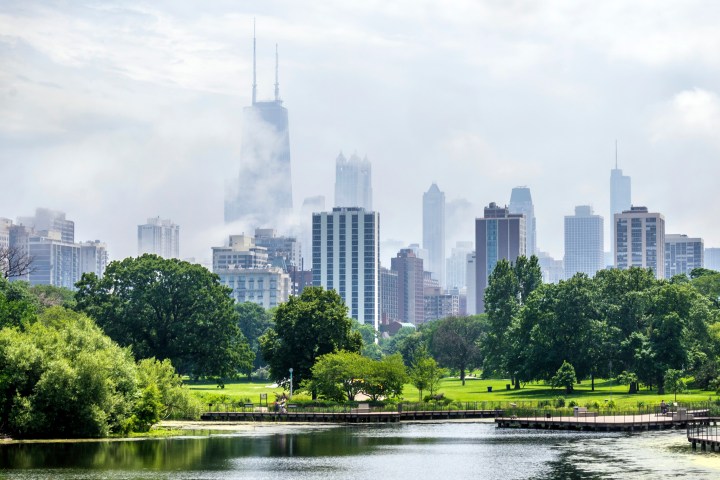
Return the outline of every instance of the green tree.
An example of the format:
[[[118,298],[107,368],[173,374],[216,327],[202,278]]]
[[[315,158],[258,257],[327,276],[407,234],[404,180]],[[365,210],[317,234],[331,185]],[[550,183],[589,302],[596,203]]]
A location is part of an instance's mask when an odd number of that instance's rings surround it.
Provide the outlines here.
[[[169,359],[161,361],[154,358],[140,360],[137,365],[138,375],[138,386],[141,391],[151,385],[156,386],[160,395],[160,401],[163,407],[160,413],[161,419],[195,419],[199,418],[202,406],[199,399],[191,393],[189,389],[184,384],[181,376],[177,374]]]
[[[514,264],[513,269],[518,282],[520,298],[520,302],[524,304],[532,292],[538,288],[542,283],[542,274],[538,258],[533,254],[529,259],[524,256],[519,256]]]
[[[313,379],[311,369],[320,356],[342,350],[358,353],[362,348],[362,338],[360,333],[352,331],[353,320],[347,316],[347,308],[335,290],[324,290],[318,286],[304,289],[299,297],[291,297],[289,301],[279,306],[274,312],[274,325],[260,338],[261,352],[270,369],[271,377],[277,381],[283,381],[289,374],[289,368],[293,368],[293,376],[298,385],[305,380]]]
[[[420,401],[423,399],[423,391],[428,391],[430,395],[434,395],[442,378],[446,373],[445,369],[441,368],[432,357],[426,356],[417,359],[415,363],[410,370],[409,375],[411,383],[418,389]]]
[[[394,398],[401,397],[404,385],[409,379],[403,359],[400,353],[386,356],[380,360],[372,361],[367,364],[363,387],[363,392],[369,396],[375,402],[381,398]]]
[[[632,372],[623,371],[622,373],[617,376],[617,382],[621,384],[629,386],[629,393],[633,394],[637,392],[637,386],[638,378],[636,374]]]
[[[164,408],[160,391],[156,384],[152,383],[141,390],[140,397],[135,403],[130,420],[130,425],[133,431],[142,432],[146,432],[162,418],[162,412]]]
[[[337,401],[353,401],[356,395],[362,391],[364,386],[364,380],[370,368],[371,360],[357,353],[344,351],[339,351],[320,356],[311,369],[312,379],[304,381],[304,388],[317,393],[320,397]]]
[[[507,260],[501,259],[497,263],[488,280],[488,286],[485,291],[484,298],[485,313],[487,313],[488,325],[487,337],[482,345],[482,353],[484,360],[482,373],[486,376],[508,373],[508,362],[511,351],[511,339],[508,335],[514,317],[518,314],[520,307],[520,285],[512,266]]]
[[[573,388],[577,380],[574,367],[566,361],[563,361],[563,363],[552,378],[551,381],[552,388],[563,387],[566,389],[566,393],[569,394],[573,392]]]
[[[39,306],[35,297],[29,291],[26,282],[12,282],[0,277],[0,328],[9,326],[13,327],[24,328],[34,321],[35,315],[39,310]]]
[[[673,369],[670,369],[665,372],[664,379],[664,383],[665,387],[669,392],[674,394],[674,400],[677,401],[677,393],[683,393],[687,391],[687,386],[682,377],[682,371]]]
[[[234,305],[239,317],[238,325],[240,329],[247,341],[251,350],[254,355],[254,362],[247,371],[248,379],[250,379],[252,371],[265,365],[263,358],[260,351],[260,344],[259,339],[272,325],[270,314],[261,306],[253,302],[244,302]]]
[[[48,309],[24,331],[5,327],[0,332],[0,430],[18,438],[56,438],[99,437],[126,430],[134,404],[137,387],[136,367],[129,350],[121,348],[109,338],[86,316],[57,307]]]
[[[101,280],[93,274],[84,274],[78,286],[76,297],[79,310],[91,316],[106,333],[121,345],[130,347],[138,358],[170,359],[179,372],[193,376],[230,377],[248,371],[253,360],[253,354],[238,326],[238,318],[229,288],[220,284],[219,277],[203,267],[174,259],[166,259],[147,254],[137,258],[127,258],[119,262],[111,262]]]
[[[434,322],[438,325],[431,339],[431,352],[441,366],[459,370],[462,384],[464,387],[466,371],[481,363],[479,341],[483,332],[483,325],[478,317],[451,317]]]

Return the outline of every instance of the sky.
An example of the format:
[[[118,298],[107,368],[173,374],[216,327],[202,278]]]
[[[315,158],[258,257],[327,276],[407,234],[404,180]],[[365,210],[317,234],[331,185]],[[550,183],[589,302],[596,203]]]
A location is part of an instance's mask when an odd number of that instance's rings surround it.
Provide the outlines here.
[[[475,220],[489,202],[508,203],[513,186],[528,185],[535,203],[538,248],[563,258],[563,216],[572,214],[576,205],[591,204],[609,228],[609,180],[617,139],[619,167],[632,178],[632,202],[665,215],[667,232],[704,237],[706,247],[720,247],[718,184],[720,166],[720,3],[709,1],[456,0],[452,2],[347,0],[341,2],[129,0],[120,2],[4,0],[0,5],[0,217],[17,218],[43,206],[64,211],[76,224],[76,240],[106,240],[113,260],[137,254],[137,226],[150,217],[170,218],[181,226],[181,256],[205,260],[229,233],[222,223],[225,182],[238,174],[243,110],[251,101],[253,18],[257,24],[258,98],[263,99],[273,95],[275,43],[280,47],[280,93],[289,112],[294,204],[298,212],[304,198],[325,194],[328,206],[333,202],[335,157],[340,153],[366,155],[373,165],[374,206],[381,216],[381,239],[391,246],[422,242],[422,194],[435,181],[451,203],[471,205],[466,214],[448,227],[448,250],[456,240],[471,240]]]

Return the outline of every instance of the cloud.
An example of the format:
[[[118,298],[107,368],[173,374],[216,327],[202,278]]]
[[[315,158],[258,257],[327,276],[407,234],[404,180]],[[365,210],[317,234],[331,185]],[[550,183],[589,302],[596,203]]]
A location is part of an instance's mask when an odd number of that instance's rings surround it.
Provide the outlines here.
[[[651,124],[651,138],[653,142],[659,142],[677,140],[694,141],[705,141],[720,147],[720,107],[720,96],[715,92],[697,88],[677,93],[671,100],[661,105]]]

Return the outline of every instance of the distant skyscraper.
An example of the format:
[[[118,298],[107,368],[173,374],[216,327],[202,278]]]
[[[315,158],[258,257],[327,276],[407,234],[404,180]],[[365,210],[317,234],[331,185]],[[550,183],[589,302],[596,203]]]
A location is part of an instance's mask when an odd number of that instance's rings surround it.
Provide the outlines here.
[[[614,215],[615,233],[614,245],[615,249],[615,268],[626,269],[633,266],[652,269],[657,279],[665,278],[665,220],[661,214],[649,212],[646,207],[634,206],[628,210]]]
[[[18,218],[18,224],[25,226],[30,228],[40,235],[52,231],[59,232],[61,241],[68,243],[74,243],[74,222],[66,219],[65,212],[42,208],[37,208],[34,216]]]
[[[0,248],[8,248],[10,245],[10,230],[13,224],[12,220],[5,218],[0,218]]]
[[[300,244],[295,237],[277,235],[276,229],[255,229],[255,242],[259,247],[263,247],[267,249],[268,259],[268,263],[273,266],[280,268],[289,273],[292,270],[300,269],[301,265],[301,253]]]
[[[158,255],[164,258],[179,258],[179,226],[175,224],[169,219],[160,219],[159,216],[154,218],[149,218],[146,224],[142,225],[138,225],[138,256],[147,253]]]
[[[451,251],[450,257],[446,260],[446,284],[448,289],[456,289],[461,290],[467,286],[467,255],[473,251],[473,242],[469,241],[458,241]]]
[[[530,189],[524,186],[512,188],[510,203],[509,202],[508,209],[510,214],[525,214],[526,223],[526,236],[527,238],[526,251],[520,254],[529,257],[537,253],[536,228],[536,222],[534,209]]]
[[[386,325],[399,320],[398,305],[399,294],[398,287],[398,272],[381,267],[380,272],[380,323]]]
[[[565,216],[564,221],[565,254],[564,259],[565,278],[570,278],[578,272],[585,273],[592,278],[598,270],[604,269],[604,229],[602,216],[594,214],[591,206],[575,206],[575,216]]]
[[[312,216],[314,212],[320,212],[325,211],[326,207],[325,196],[315,196],[304,199],[301,209],[300,218],[300,233],[302,269],[309,271],[311,270],[312,256]]]
[[[477,279],[476,270],[476,262],[477,264],[476,252],[467,253],[466,275],[467,281],[466,280],[467,302],[466,308],[468,316],[477,314],[477,298],[476,300],[477,292],[476,283]]]
[[[83,242],[80,245],[80,273],[93,273],[99,277],[103,276],[109,260],[107,245],[99,240]]]
[[[273,101],[257,101],[257,94],[255,47],[255,38],[253,38],[253,71],[252,104],[243,111],[243,127],[240,171],[237,179],[228,186],[225,203],[225,223],[242,222],[242,227],[250,231],[257,227],[277,227],[284,224],[285,217],[293,211],[288,113],[279,95],[278,65],[277,46],[276,51],[275,88]]]
[[[720,248],[706,248],[704,252],[704,268],[711,269],[711,270],[720,271]]]
[[[511,214],[507,207],[499,207],[494,202],[484,209],[484,218],[476,218],[476,262],[475,266],[476,280],[476,313],[484,313],[484,293],[488,283],[488,278],[501,258],[515,263],[517,257],[526,253],[526,226],[524,214]]]
[[[423,194],[423,248],[428,251],[429,259],[426,270],[432,273],[433,277],[437,280],[442,288],[446,288],[445,269],[445,194],[439,190],[437,185],[433,183],[427,192]]]
[[[379,283],[379,214],[356,207],[346,208],[335,207],[332,212],[313,213],[313,254],[312,259],[313,285],[336,290],[348,307],[350,316],[362,323],[378,328],[380,310]]]
[[[362,161],[357,155],[353,154],[347,160],[341,152],[336,160],[335,204],[335,207],[358,207],[363,208],[368,211],[372,211],[372,196],[371,165],[366,156]]]
[[[425,319],[424,306],[424,287],[425,285],[423,260],[417,256],[413,250],[409,249],[401,249],[395,257],[391,259],[391,270],[397,272],[398,292],[398,317],[401,322],[410,323],[417,325],[424,323]]]
[[[665,234],[665,278],[671,278],[675,275],[689,275],[694,268],[702,268],[704,263],[704,244],[702,238],[690,238],[686,235],[672,234]]]
[[[538,261],[541,271],[542,279],[543,283],[557,283],[560,281],[565,279],[565,272],[562,260],[558,260],[552,257],[549,253],[541,251],[537,252]]]
[[[622,170],[618,168],[617,157],[617,143],[616,145],[616,157],[615,168],[611,170],[610,185],[610,217],[612,222],[615,214],[619,214],[623,212],[631,209],[631,177],[623,175]],[[615,246],[615,224],[613,221],[611,231],[611,244],[613,259],[615,255],[614,244]]]

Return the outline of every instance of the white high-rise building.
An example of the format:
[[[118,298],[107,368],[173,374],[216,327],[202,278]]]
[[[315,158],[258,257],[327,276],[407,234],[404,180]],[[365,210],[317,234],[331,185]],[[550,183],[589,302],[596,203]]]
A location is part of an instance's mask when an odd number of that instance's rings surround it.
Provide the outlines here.
[[[380,264],[379,259],[379,214],[357,207],[342,208],[337,206],[332,212],[313,213],[313,240],[312,259],[313,285],[336,290],[348,307],[350,316],[362,323],[378,328],[380,310],[379,279]]]
[[[676,234],[665,234],[665,278],[670,278],[675,275],[689,275],[694,268],[702,268],[704,264],[704,244],[702,238],[690,238],[686,235]]]
[[[520,254],[529,257],[537,254],[536,222],[531,193],[529,188],[525,186],[520,186],[512,189],[510,202],[508,208],[510,214],[524,214],[526,221],[526,242],[525,251]]]
[[[538,250],[537,255],[538,261],[541,271],[542,279],[543,283],[557,283],[560,281],[566,279],[563,260],[554,259],[548,252]]]
[[[611,240],[610,244],[612,249],[611,253],[614,260],[615,254],[614,248],[616,232],[615,231],[615,225],[613,221],[615,215],[631,209],[631,178],[623,174],[622,170],[618,168],[617,161],[617,145],[616,147],[616,161],[615,168],[611,170],[610,185],[610,218],[612,223],[611,230]]]
[[[467,255],[473,251],[473,241],[458,241],[451,251],[450,257],[446,260],[446,282],[448,290],[456,289],[461,290],[467,286]]]
[[[578,272],[585,273],[592,278],[598,270],[604,269],[604,228],[602,216],[594,214],[591,206],[575,206],[575,215],[564,217],[564,237],[565,251],[564,260],[565,278],[570,278]]]
[[[628,210],[614,215],[615,233],[614,245],[615,257],[615,267],[621,269],[632,267],[650,268],[659,280],[665,277],[665,223],[664,216],[658,213],[648,212],[647,207],[633,206]]]
[[[362,208],[368,211],[372,211],[372,198],[371,165],[366,156],[363,160],[354,154],[347,160],[341,152],[336,160],[335,207],[357,207]]]
[[[706,248],[704,252],[704,267],[711,270],[720,271],[720,248]]]
[[[423,196],[423,248],[428,251],[428,261],[426,264],[426,271],[431,272],[433,278],[439,282],[441,287],[446,287],[445,268],[445,196],[434,182],[429,189]]]
[[[83,242],[80,245],[80,269],[81,273],[94,273],[98,278],[103,276],[109,260],[109,257],[106,244],[98,240]]]
[[[148,219],[147,224],[142,225],[138,225],[138,255],[142,255],[146,253],[154,254],[166,258],[179,258],[179,226],[175,224],[169,219],[162,219],[158,217]]]

